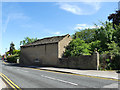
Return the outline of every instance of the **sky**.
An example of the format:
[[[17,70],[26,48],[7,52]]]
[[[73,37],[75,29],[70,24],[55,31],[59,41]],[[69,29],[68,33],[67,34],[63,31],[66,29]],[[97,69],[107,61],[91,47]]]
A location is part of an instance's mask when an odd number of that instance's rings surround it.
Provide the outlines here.
[[[20,41],[22,41],[25,37],[36,38],[36,37],[39,39],[46,37],[57,36],[68,34],[72,35],[73,34],[79,29],[83,30],[85,28],[94,28],[94,24],[100,25],[100,21],[104,22],[109,19],[107,19],[108,15],[115,12],[118,8],[118,2],[3,2],[2,5],[2,30],[0,36],[1,41],[0,54],[4,54],[6,52],[5,51],[9,50],[10,44],[12,41],[15,45],[15,48],[18,49],[20,48]]]

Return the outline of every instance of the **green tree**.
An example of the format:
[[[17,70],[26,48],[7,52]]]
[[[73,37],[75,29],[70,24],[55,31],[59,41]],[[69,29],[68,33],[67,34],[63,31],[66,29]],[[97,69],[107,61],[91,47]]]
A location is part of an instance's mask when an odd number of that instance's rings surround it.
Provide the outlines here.
[[[13,42],[11,42],[10,47],[9,53],[12,55],[14,50],[15,50],[15,46]]]
[[[90,47],[89,44],[85,43],[85,41],[80,39],[81,38],[76,38],[75,40],[74,38],[66,48],[66,50],[64,54],[65,57],[71,56],[75,56],[86,55],[90,55],[90,49],[89,51]]]
[[[2,58],[1,54],[0,57],[1,58]]]
[[[110,42],[114,41],[115,37],[115,30],[112,26],[113,24],[109,22],[105,22],[107,23],[102,23],[102,26],[100,28],[96,29],[94,39],[95,37],[95,39],[100,41],[100,45],[102,49],[103,53],[105,51],[108,51],[108,45],[106,44],[112,43]]]
[[[114,40],[118,45],[120,48],[120,25],[115,25],[115,29],[116,27],[114,35]]]
[[[96,41],[92,41],[90,44],[89,42],[91,54],[93,54],[95,49],[97,49],[97,50],[100,54],[102,52],[101,43],[100,45],[101,41],[97,40]]]
[[[20,55],[20,50],[13,50],[13,54],[18,54],[19,57]]]
[[[120,23],[120,10],[116,11],[116,12],[109,15],[108,18],[110,20],[112,20],[113,26],[115,29],[115,25],[119,25]]]
[[[20,45],[26,45],[31,43],[37,40],[37,38],[33,38],[25,37],[24,40],[20,41]]]
[[[83,40],[87,43],[89,43],[95,40],[94,36],[95,32],[96,29],[87,29],[78,31],[74,34],[73,35],[73,39],[79,38]]]
[[[108,45],[109,53],[114,56],[116,55],[120,55],[120,48],[117,43],[116,44],[113,40],[111,43],[107,44]]]

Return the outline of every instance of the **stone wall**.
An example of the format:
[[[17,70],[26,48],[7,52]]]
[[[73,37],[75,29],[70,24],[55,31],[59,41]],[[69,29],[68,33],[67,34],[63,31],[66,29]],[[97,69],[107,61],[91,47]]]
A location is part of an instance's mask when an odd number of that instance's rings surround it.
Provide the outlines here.
[[[98,70],[99,64],[99,54],[97,53],[92,54],[94,55],[82,55],[78,57],[74,57],[64,58],[59,59],[58,67],[74,68],[82,69],[93,70]]]
[[[64,53],[66,48],[72,39],[71,36],[67,36],[63,38],[58,44],[58,58],[62,58],[63,57],[63,53]]]
[[[20,60],[20,64],[27,65],[40,65],[38,66],[43,65],[57,65],[58,57],[58,44],[56,43],[52,44],[48,44],[35,46],[29,47],[21,48]]]

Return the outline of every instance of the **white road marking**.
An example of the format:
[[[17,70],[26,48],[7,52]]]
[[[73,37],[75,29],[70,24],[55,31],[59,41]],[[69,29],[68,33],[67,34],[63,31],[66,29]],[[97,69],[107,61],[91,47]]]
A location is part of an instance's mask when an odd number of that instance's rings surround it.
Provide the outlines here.
[[[29,71],[22,70],[20,71],[27,72]]]
[[[18,70],[25,72],[30,72],[28,71],[17,69]]]
[[[56,80],[62,82],[71,84],[77,86],[78,84],[71,82],[63,80],[50,77],[42,75],[41,76],[49,79]]]
[[[111,83],[113,84],[106,85],[102,88],[118,88],[118,83]]]

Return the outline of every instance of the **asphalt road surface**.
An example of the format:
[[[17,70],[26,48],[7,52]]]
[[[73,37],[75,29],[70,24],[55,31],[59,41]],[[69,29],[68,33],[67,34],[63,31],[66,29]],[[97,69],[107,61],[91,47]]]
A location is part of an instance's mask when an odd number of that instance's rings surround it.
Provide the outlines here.
[[[17,85],[21,88],[115,88],[115,87],[118,83],[117,81],[102,79],[95,78],[89,77],[80,76],[67,74],[60,73],[47,71],[41,70],[37,70],[29,68],[16,66],[9,64],[8,65],[4,64],[0,59],[0,63],[2,67],[2,68],[1,72],[5,75]],[[116,88],[118,88],[117,86]]]

